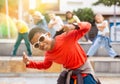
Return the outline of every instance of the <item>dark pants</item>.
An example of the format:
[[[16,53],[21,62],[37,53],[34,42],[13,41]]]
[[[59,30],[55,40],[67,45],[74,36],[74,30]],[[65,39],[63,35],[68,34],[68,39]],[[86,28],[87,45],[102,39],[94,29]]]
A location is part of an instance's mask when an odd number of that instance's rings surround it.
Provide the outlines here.
[[[28,56],[31,56],[32,54],[29,41],[28,37],[28,33],[18,33],[18,37],[14,46],[14,48],[12,54],[14,56],[15,56],[19,46],[22,40],[26,41],[25,42],[26,48],[27,46]]]

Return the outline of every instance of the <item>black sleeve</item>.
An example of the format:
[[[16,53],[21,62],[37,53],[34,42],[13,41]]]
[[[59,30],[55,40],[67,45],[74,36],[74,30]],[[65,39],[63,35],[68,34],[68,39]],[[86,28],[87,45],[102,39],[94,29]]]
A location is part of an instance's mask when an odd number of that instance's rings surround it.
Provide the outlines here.
[[[77,29],[77,30],[81,28],[76,24],[72,24],[76,27],[74,28]]]

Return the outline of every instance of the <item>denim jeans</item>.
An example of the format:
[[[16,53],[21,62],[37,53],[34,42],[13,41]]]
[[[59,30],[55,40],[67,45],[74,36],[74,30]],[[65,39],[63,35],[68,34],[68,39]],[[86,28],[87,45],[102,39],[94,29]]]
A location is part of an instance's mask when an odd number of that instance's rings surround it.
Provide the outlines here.
[[[101,35],[97,35],[97,36],[92,45],[87,53],[88,56],[93,56],[96,52],[99,47],[102,46],[106,49],[108,54],[109,54],[109,56],[113,57],[117,55],[117,54],[112,48],[110,44],[110,39],[107,37]]]
[[[89,75],[83,78],[83,84],[97,84],[96,80],[95,80],[91,74],[89,74]],[[74,81],[71,77],[70,84],[74,84]]]

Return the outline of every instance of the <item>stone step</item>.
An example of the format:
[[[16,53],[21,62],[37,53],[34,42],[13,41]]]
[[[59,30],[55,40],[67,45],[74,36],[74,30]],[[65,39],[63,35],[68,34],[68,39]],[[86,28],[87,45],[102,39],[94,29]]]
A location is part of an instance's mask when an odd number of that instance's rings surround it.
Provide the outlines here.
[[[5,57],[1,56],[0,59],[0,67],[3,67],[1,68],[0,69],[0,73],[24,73],[29,72],[27,73],[32,72],[37,72],[35,73],[40,72],[55,72],[56,73],[61,71],[62,67],[61,65],[54,63],[53,64],[50,68],[46,70],[42,70],[32,69],[26,68],[26,67],[22,60],[22,56],[20,57],[21,56],[17,57],[13,57],[7,56]],[[30,59],[37,61],[41,61],[45,58],[43,57],[30,57]]]
[[[3,39],[1,40],[0,38],[0,56],[10,56],[13,49],[14,43],[15,45],[15,40],[7,39]],[[27,54],[27,50],[26,47],[24,43],[24,41],[22,41],[18,49],[17,54],[18,56],[23,55],[21,54],[25,51]],[[97,52],[96,51],[95,56],[108,56],[108,55],[105,49],[103,48],[99,48]],[[86,42],[79,42],[79,43],[83,48],[85,51],[86,53],[88,51],[92,43]],[[113,42],[112,45],[113,49],[119,54],[120,54],[119,49],[120,51],[120,42]],[[44,52],[36,49],[34,49],[31,47],[33,54],[33,55],[38,56],[44,55]]]
[[[20,57],[21,56],[17,57],[9,57],[11,56],[6,57],[0,56],[0,67],[3,67],[1,68],[0,69],[0,73],[19,73],[17,74],[22,73],[45,73],[43,72],[50,73],[60,73],[63,69],[63,67],[61,65],[54,63],[53,64],[49,69],[45,70],[30,69],[26,68],[24,63],[22,61],[22,56]],[[87,59],[89,59],[91,63],[96,74],[103,76],[102,74],[106,74],[105,73],[112,76],[120,76],[120,59],[116,59],[108,57],[90,57]],[[37,61],[41,61],[45,58],[43,57],[30,57],[30,59]]]
[[[95,72],[98,73],[104,73],[115,74],[119,74],[120,72],[120,59],[117,59],[109,57],[91,57],[87,58],[89,59],[92,65]]]

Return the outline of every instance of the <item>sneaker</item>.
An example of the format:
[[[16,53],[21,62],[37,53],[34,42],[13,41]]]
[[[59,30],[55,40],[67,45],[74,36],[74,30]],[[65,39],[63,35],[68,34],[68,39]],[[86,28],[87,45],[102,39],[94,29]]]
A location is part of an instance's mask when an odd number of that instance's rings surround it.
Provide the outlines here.
[[[89,55],[86,56],[89,57]]]
[[[116,56],[113,57],[115,58],[119,58],[120,60],[120,55],[116,55]]]
[[[88,40],[88,43],[92,43],[92,41]]]
[[[10,55],[11,57],[15,57],[16,55],[16,53],[15,55],[12,51]]]

